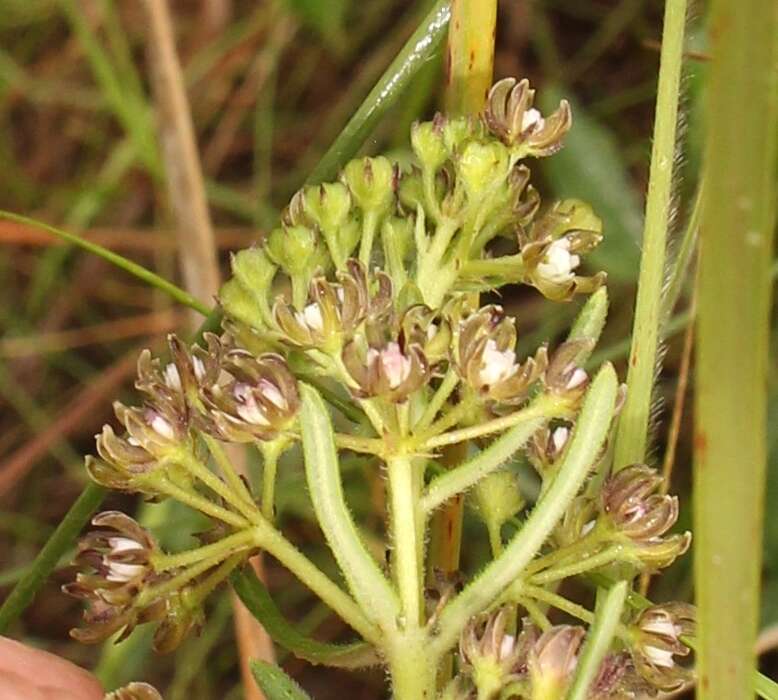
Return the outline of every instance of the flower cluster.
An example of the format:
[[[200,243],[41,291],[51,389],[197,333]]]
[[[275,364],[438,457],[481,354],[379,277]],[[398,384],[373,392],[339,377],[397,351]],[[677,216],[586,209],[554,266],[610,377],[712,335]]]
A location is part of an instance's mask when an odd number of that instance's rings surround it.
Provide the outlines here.
[[[532,700],[563,698],[570,689],[586,638],[586,628],[576,625],[560,624],[541,629],[525,617],[517,630],[516,611],[504,606],[495,612],[473,619],[463,631],[459,649],[460,671],[451,686],[457,688],[456,697],[483,700],[507,696]],[[689,669],[678,664],[674,656],[684,657],[690,652],[683,640],[694,636],[694,609],[689,605],[669,604],[650,607],[638,613],[634,620],[624,626],[616,646],[601,659],[585,696],[591,700],[624,700],[641,697],[654,697],[658,692],[677,689],[691,677]]]
[[[437,117],[411,128],[411,159],[402,166],[382,156],[350,161],[336,182],[305,187],[292,198],[279,223],[260,243],[231,257],[232,276],[219,292],[224,334],[208,334],[192,348],[171,335],[166,361],[141,354],[136,385],[143,398],[139,406],[115,405],[121,431],[106,425],[97,437],[97,456],[86,460],[90,476],[108,488],[182,502],[213,521],[199,548],[167,554],[141,526],[117,512],[98,515],[76,558],[82,570],[67,590],[88,603],[84,627],[72,633],[85,642],[128,633],[138,624],[157,621],[156,647],[169,651],[200,623],[204,598],[256,552],[265,548],[368,642],[333,651],[332,664],[386,663],[400,700],[433,696],[459,639],[456,671],[442,698],[562,698],[575,683],[588,629],[555,618],[555,608],[588,624],[593,613],[568,598],[561,582],[574,578],[602,586],[666,567],[689,547],[689,534],[668,534],[678,516],[678,499],[664,493],[661,478],[647,465],[615,465],[608,445],[623,398],[613,367],[586,370],[606,318],[605,273],[584,274],[585,256],[602,241],[601,222],[586,203],[571,199],[543,206],[524,159],[552,156],[571,127],[571,109],[564,100],[553,114],[541,115],[528,82],[506,79],[495,84],[480,117]],[[693,633],[693,611],[680,603],[621,612],[605,656],[599,659],[588,692],[593,700],[615,700],[677,687],[690,673],[675,660],[689,652],[685,642]],[[493,561],[459,593],[450,581],[436,601],[423,586],[438,577],[429,532],[456,540],[457,517],[438,521],[438,510],[466,501],[486,527]],[[283,536],[275,503],[277,476],[287,468],[303,471],[314,511],[349,590],[342,590]],[[532,345],[506,308],[480,295],[520,283],[554,303],[589,294],[568,336]],[[385,524],[365,538],[346,501],[337,459],[346,453],[386,488]],[[262,484],[258,494],[230,458],[229,445],[256,446],[262,458]],[[385,570],[363,544],[367,538],[390,551]],[[155,697],[139,685],[116,698]]]

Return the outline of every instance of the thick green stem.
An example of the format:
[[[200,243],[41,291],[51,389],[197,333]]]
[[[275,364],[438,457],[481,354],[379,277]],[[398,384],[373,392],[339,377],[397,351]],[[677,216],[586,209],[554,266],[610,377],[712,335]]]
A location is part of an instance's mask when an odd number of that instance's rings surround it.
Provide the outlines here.
[[[694,456],[695,588],[699,613],[698,697],[704,700],[743,700],[753,697],[754,645],[759,617],[767,435],[766,414],[769,366],[768,343],[772,289],[770,270],[775,224],[775,199],[778,117],[778,4],[773,0],[746,0],[736,3],[713,0],[710,17],[711,61],[707,91],[706,168],[703,198],[698,292]]]
[[[497,0],[451,0],[451,23],[448,41],[447,64],[446,107],[448,113],[457,115],[477,113],[482,107],[493,78],[494,44],[496,30]]]
[[[391,509],[390,513],[394,552],[393,567],[402,607],[402,628],[417,628],[422,624],[423,602],[423,527],[424,519],[420,504],[420,494],[422,483],[421,464],[405,456],[394,456],[387,459],[387,469]]]
[[[619,423],[615,447],[614,467],[618,469],[644,459],[647,447],[653,388],[655,378],[662,306],[659,302],[664,281],[667,233],[670,223],[672,186],[686,9],[686,0],[666,0],[654,133],[643,240],[643,246],[627,385],[627,398]]]
[[[399,636],[387,652],[389,669],[392,685],[393,697],[397,700],[433,700],[436,696],[436,675],[438,659],[431,653],[429,642],[425,633],[417,630],[417,632]]]

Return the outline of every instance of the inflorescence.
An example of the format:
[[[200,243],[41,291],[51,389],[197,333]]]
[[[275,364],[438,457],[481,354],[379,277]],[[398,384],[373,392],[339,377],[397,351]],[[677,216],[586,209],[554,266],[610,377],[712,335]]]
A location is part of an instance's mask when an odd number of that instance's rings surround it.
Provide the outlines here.
[[[84,626],[72,634],[86,643],[129,634],[136,625],[156,621],[155,648],[168,652],[203,621],[203,603],[210,592],[259,550],[267,550],[324,597],[325,586],[310,581],[296,551],[276,528],[274,482],[280,455],[300,460],[302,387],[313,387],[339,416],[334,441],[340,455],[355,454],[392,464],[402,457],[420,478],[415,507],[424,523],[446,500],[435,492],[440,456],[452,445],[469,444],[471,454],[485,454],[515,426],[530,425],[526,440],[515,447],[537,478],[540,498],[549,491],[568,451],[591,379],[584,367],[598,338],[607,305],[603,273],[586,276],[579,271],[584,257],[601,241],[601,222],[585,202],[569,199],[543,207],[525,161],[555,154],[572,122],[567,102],[545,117],[534,106],[530,84],[507,79],[496,83],[480,118],[438,116],[411,129],[413,165],[404,168],[382,156],[350,161],[337,182],[305,187],[294,196],[277,227],[256,246],[233,255],[231,277],[218,299],[225,314],[224,333],[189,347],[172,335],[166,361],[141,354],[136,385],[144,400],[137,406],[114,405],[120,432],[107,425],[97,437],[97,456],[86,460],[91,478],[112,489],[183,502],[214,522],[197,549],[167,554],[137,522],[118,512],[100,513],[76,556],[83,570],[65,590],[89,603]],[[590,468],[590,476],[523,573],[462,628],[454,676],[441,686],[441,697],[561,699],[570,684],[592,614],[560,593],[566,579],[634,580],[639,573],[664,568],[689,547],[689,534],[668,534],[678,515],[678,499],[664,494],[661,477],[648,465],[612,465],[606,443]],[[588,694],[592,698],[630,698],[678,687],[690,674],[677,660],[689,652],[684,640],[693,636],[693,609],[675,603],[627,610]],[[555,303],[593,292],[566,341],[521,356],[517,320],[480,296],[510,284],[527,284]],[[503,457],[452,491],[466,492],[488,527],[494,558],[533,507]],[[232,464],[225,448],[230,442],[257,446],[264,459],[264,483],[258,497]],[[385,658],[394,652],[381,639],[395,630],[364,610],[346,620]],[[420,625],[431,634],[453,591],[450,586],[435,606],[431,583]],[[554,608],[579,619],[577,624],[551,624]],[[421,552],[423,577],[436,578]]]

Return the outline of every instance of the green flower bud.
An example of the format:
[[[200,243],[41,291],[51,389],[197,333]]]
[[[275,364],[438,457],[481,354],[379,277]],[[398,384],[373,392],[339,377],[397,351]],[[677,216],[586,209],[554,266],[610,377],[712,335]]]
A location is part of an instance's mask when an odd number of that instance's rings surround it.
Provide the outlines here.
[[[480,515],[486,524],[492,537],[499,538],[500,529],[503,524],[523,509],[526,504],[518,485],[515,475],[507,470],[500,470],[490,474],[479,481],[473,490],[474,499]]]
[[[304,210],[309,216],[321,229],[334,232],[344,224],[348,217],[351,207],[351,197],[348,189],[343,183],[325,183],[317,186],[306,187],[303,193]]]
[[[346,165],[342,174],[342,179],[348,187],[355,201],[363,211],[382,214],[388,211],[394,200],[394,184],[395,172],[391,162],[383,156],[372,158],[366,158],[353,160]]]
[[[261,248],[253,247],[241,251],[233,255],[231,261],[231,266],[234,278],[238,280],[245,289],[256,295],[266,296],[270,290],[270,286],[276,272],[276,267]]]
[[[237,279],[233,278],[222,285],[219,294],[219,302],[226,316],[236,320],[251,328],[265,328],[265,317],[255,295],[247,290]]]
[[[415,123],[411,129],[411,145],[422,167],[434,173],[441,167],[448,157],[449,153],[443,137],[443,127],[445,123],[445,118],[438,114],[433,122]]]
[[[477,201],[498,182],[503,180],[507,177],[509,160],[508,152],[505,146],[498,142],[494,141],[486,144],[475,142],[468,143],[457,162],[456,166],[458,179],[464,187],[470,202]]]
[[[411,171],[402,174],[399,181],[398,192],[398,197],[401,204],[408,210],[415,212],[419,205],[424,205],[424,190],[421,172],[418,168],[414,167]]]
[[[450,154],[460,149],[463,144],[476,133],[477,127],[469,117],[459,117],[452,119],[447,119],[442,126],[442,134],[445,147]]]
[[[280,267],[291,277],[305,274],[310,268],[316,252],[317,242],[315,233],[304,226],[292,226],[284,228],[276,228],[268,236],[265,243],[265,249],[269,258]]]

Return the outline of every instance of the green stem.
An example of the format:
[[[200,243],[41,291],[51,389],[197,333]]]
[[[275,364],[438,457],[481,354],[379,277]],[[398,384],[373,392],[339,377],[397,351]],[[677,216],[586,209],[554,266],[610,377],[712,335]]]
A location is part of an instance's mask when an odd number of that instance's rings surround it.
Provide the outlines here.
[[[557,566],[531,576],[529,579],[533,584],[544,585],[584,573],[591,570],[596,569],[618,560],[624,555],[625,548],[621,545],[615,545],[596,554],[586,557],[582,557],[573,563]]]
[[[463,492],[475,485],[478,481],[499,468],[519,450],[548,419],[534,410],[524,415],[524,420],[503,435],[475,457],[435,478],[428,487],[422,497],[420,507],[424,513],[428,514],[454,496]]]
[[[665,8],[653,144],[652,150],[640,271],[627,384],[627,399],[619,421],[615,445],[614,468],[618,470],[629,464],[644,461],[647,446],[654,379],[656,374],[657,352],[661,319],[661,297],[664,280],[667,232],[670,225],[672,184],[686,12],[686,0],[667,0]]]
[[[480,424],[435,436],[428,439],[421,443],[418,448],[421,451],[430,451],[443,446],[470,440],[494,433],[503,431],[533,419],[548,420],[552,418],[568,417],[569,408],[557,398],[551,395],[544,394],[527,407],[513,413]],[[433,425],[430,431],[436,427]]]
[[[253,503],[247,503],[226,484],[209,470],[207,466],[198,460],[192,453],[188,453],[181,460],[182,465],[189,471],[191,475],[198,479],[242,515],[249,522],[255,523],[260,513]]]
[[[21,215],[6,211],[0,209],[0,219],[5,219],[23,224],[27,226],[45,231],[67,242],[77,246],[103,259],[171,297],[174,301],[189,307],[205,316],[209,316],[211,309],[188,293],[167,280],[136,263],[95,243],[89,241],[77,235]]]
[[[190,507],[239,529],[244,529],[250,526],[250,522],[243,517],[214,503],[193,491],[185,489],[166,479],[159,479],[154,481],[154,487],[162,493],[169,496]]]
[[[414,426],[414,431],[418,433],[424,432],[433,421],[459,382],[459,376],[454,368],[450,367],[440,385],[432,397],[424,412]]]
[[[518,587],[521,596],[528,596],[535,600],[553,607],[581,620],[590,625],[594,622],[594,614],[586,608],[573,602],[562,596],[544,588],[523,583]]]
[[[38,591],[56,566],[63,554],[71,545],[102,501],[107,491],[102,487],[90,482],[86,487],[52,534],[22,578],[18,582],[0,607],[0,633],[5,633],[9,627],[21,614],[32,601]]]
[[[152,564],[156,572],[161,572],[185,566],[219,555],[224,552],[229,553],[237,549],[249,546],[254,544],[256,537],[255,533],[251,528],[230,535],[216,542],[195,549],[173,554],[159,554],[152,556]]]
[[[416,628],[420,626],[423,609],[423,517],[419,501],[419,495],[421,488],[421,476],[419,466],[406,456],[395,456],[387,459],[387,469],[390,501],[391,505],[390,518],[394,549],[393,567],[402,606],[403,627]]]
[[[451,29],[448,41],[446,100],[446,109],[449,114],[457,115],[477,113],[483,107],[487,93],[492,84],[494,55],[494,40],[496,29],[497,1],[493,0],[452,0],[451,17]]]
[[[442,653],[453,645],[470,617],[484,609],[515,581],[546,540],[581,487],[607,436],[615,407],[618,383],[615,372],[610,365],[605,365],[596,376],[589,389],[571,439],[552,485],[537,504],[521,530],[516,534],[500,556],[494,560],[456,597],[443,610],[438,619],[438,635],[432,644]]]
[[[213,437],[203,434],[203,438],[229,488],[236,494],[240,496],[246,503],[252,506],[254,505],[254,499],[245,482],[240,476],[220,443]]]
[[[694,468],[695,589],[699,615],[698,698],[737,700],[753,697],[754,645],[759,620],[765,483],[769,437],[767,425],[768,379],[775,364],[769,353],[772,294],[770,269],[775,227],[778,136],[778,6],[773,0],[746,0],[734,6],[724,0],[714,0],[710,7],[710,68],[706,91],[706,148],[697,306]]]
[[[275,489],[277,474],[278,459],[285,449],[287,445],[284,439],[282,445],[276,441],[261,444],[261,450],[263,457],[262,488],[261,503],[261,512],[263,516],[268,522],[272,523],[275,518]]]
[[[256,544],[274,557],[322,600],[350,626],[366,640],[377,645],[381,642],[383,637],[374,624],[370,621],[351,597],[333,582],[280,533],[270,526],[266,524],[257,535]]]
[[[589,630],[575,673],[573,684],[567,695],[567,700],[585,700],[589,697],[590,687],[607,652],[616,633],[625,601],[628,585],[627,581],[622,581],[612,587],[598,604],[595,611],[594,621]]]
[[[332,180],[344,163],[351,159],[374,128],[407,87],[413,77],[437,50],[444,36],[450,17],[449,0],[438,0],[422,22],[403,47],[315,168],[308,178],[308,184],[316,184]]]

